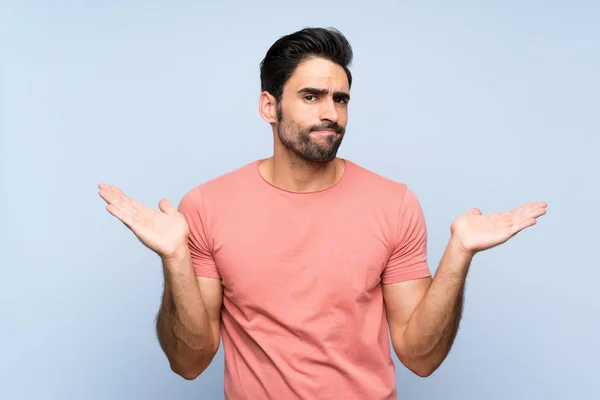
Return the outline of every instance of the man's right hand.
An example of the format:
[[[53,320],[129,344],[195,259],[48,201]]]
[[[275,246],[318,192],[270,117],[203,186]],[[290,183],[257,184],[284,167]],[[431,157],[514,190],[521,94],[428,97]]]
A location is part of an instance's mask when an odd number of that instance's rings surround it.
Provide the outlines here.
[[[161,199],[158,204],[159,210],[148,207],[127,197],[119,188],[101,183],[99,187],[99,194],[107,203],[106,210],[126,225],[144,245],[159,255],[163,260],[177,256],[187,251],[187,240],[189,232],[189,228],[184,216],[166,199]]]

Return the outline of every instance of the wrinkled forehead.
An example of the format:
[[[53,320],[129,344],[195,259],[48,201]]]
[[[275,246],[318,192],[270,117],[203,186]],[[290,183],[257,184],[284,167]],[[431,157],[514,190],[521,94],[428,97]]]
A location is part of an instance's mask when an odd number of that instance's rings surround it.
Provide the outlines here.
[[[311,87],[323,89],[327,89],[332,92],[339,92],[337,91],[349,92],[349,85],[347,76],[343,67],[328,60],[320,58],[312,58],[304,61],[300,64],[286,84],[294,92],[304,87]]]

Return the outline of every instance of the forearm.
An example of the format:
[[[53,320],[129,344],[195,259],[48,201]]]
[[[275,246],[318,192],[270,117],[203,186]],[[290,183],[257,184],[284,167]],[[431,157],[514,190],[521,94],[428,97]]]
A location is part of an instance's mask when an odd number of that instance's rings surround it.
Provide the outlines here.
[[[410,318],[398,342],[398,353],[407,363],[412,365],[419,375],[428,375],[439,367],[449,352],[455,339],[462,313],[465,281],[472,258],[473,256],[463,251],[452,238],[447,246],[435,276],[425,295]]]
[[[184,251],[177,257],[167,260],[163,260],[164,284],[164,292],[162,302],[156,323],[158,340],[170,363],[172,370],[186,378],[192,379],[204,370],[210,363],[214,355],[213,345],[214,341],[207,312],[201,296],[199,286],[192,265],[189,251]]]

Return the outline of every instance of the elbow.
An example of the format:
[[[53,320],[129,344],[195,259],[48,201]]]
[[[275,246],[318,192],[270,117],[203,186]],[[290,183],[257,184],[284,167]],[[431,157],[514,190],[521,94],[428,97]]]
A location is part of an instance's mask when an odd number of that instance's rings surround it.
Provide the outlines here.
[[[201,373],[201,371],[187,370],[179,370],[172,368],[172,371],[186,380],[191,381],[195,380]]]
[[[413,373],[418,376],[422,378],[426,378],[432,375],[437,369],[437,367],[436,367],[424,365],[422,366],[410,368]]]
[[[402,361],[405,366],[414,374],[421,378],[426,378],[430,376],[437,370],[438,366],[430,362],[423,360],[415,361],[417,360],[411,360],[410,362],[406,361]]]
[[[179,365],[175,363],[171,363],[170,366],[172,371],[186,380],[191,381],[195,380],[198,376],[204,372],[209,365],[204,363],[202,365],[198,364],[183,366],[184,365]]]
[[[211,354],[206,356],[201,356],[190,362],[183,362],[175,360],[170,360],[170,367],[173,372],[186,380],[191,381],[195,380],[199,376],[206,370],[212,361],[215,354]]]
[[[442,364],[432,356],[434,355],[423,356],[416,358],[410,358],[397,353],[396,353],[400,361],[413,373],[419,377],[426,378],[432,375],[439,367]]]
[[[202,368],[204,369],[192,369],[184,371],[183,372],[177,374],[186,380],[191,381],[195,380],[195,379],[203,373],[206,368]]]

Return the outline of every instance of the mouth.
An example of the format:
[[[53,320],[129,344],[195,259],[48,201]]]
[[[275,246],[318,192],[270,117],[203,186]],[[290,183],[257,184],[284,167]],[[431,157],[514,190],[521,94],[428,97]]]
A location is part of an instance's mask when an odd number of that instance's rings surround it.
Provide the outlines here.
[[[335,135],[336,133],[336,131],[332,130],[318,130],[316,131],[312,131],[311,133],[318,135],[325,135],[323,136],[331,135]]]

